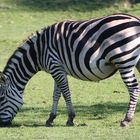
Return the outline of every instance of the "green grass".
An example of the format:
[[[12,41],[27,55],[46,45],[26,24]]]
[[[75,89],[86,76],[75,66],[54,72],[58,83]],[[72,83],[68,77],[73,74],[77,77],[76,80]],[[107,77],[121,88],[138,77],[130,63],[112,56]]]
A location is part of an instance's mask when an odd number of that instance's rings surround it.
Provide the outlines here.
[[[38,72],[29,82],[26,87],[24,94],[24,104],[20,112],[18,113],[13,122],[13,127],[9,128],[0,128],[0,140],[71,140],[127,140],[140,139],[140,104],[138,104],[134,120],[131,125],[126,128],[120,128],[119,124],[126,111],[129,97],[127,91],[122,82],[118,73],[112,77],[99,83],[93,83],[80,81],[69,77],[69,82],[74,106],[76,111],[75,126],[73,127],[66,127],[65,125],[67,118],[67,114],[65,104],[62,97],[60,101],[58,110],[58,114],[53,127],[49,128],[45,127],[45,122],[50,112],[52,101],[53,81],[50,75],[43,72]],[[63,20],[81,20],[100,17],[113,13],[122,12],[131,14],[135,16],[140,16],[140,4],[138,3],[131,8],[126,8],[124,9],[122,3],[119,7],[120,0],[113,1],[109,0],[100,3],[94,0],[45,0],[0,0],[0,68],[2,71],[8,59],[13,52],[22,41],[25,38],[32,32],[40,29],[41,28]],[[140,79],[139,75],[137,74],[139,79]]]

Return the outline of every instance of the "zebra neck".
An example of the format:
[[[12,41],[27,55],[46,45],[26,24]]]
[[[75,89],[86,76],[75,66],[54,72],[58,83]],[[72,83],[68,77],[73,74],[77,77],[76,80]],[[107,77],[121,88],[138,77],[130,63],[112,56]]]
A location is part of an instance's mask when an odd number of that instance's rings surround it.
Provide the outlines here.
[[[41,70],[41,69],[37,63],[37,59],[36,54],[33,50],[34,48],[31,49],[31,46],[27,45],[27,42],[26,44],[16,50],[13,55],[12,55],[8,61],[6,66],[3,72],[8,78],[12,87],[13,87],[20,91],[23,91],[27,83],[33,75],[37,73],[37,72]],[[31,51],[32,53],[29,52]]]
[[[34,70],[34,73],[27,70],[29,69],[26,69],[26,71],[22,69],[21,71],[21,68],[17,68],[17,65],[13,64],[9,64],[11,65],[5,69],[3,73],[8,77],[10,85],[10,88],[11,86],[13,90],[14,89],[17,93],[19,92],[20,94],[23,93],[24,90],[26,85],[31,78],[36,72]]]
[[[49,71],[49,67],[50,63],[49,58],[49,45],[48,40],[49,32],[49,28],[47,29],[45,29],[40,32],[38,32],[26,40],[13,54],[8,61],[6,66],[4,70],[4,74],[8,76],[10,80],[11,83],[20,90],[24,90],[25,87],[27,83],[34,74],[41,70]]]

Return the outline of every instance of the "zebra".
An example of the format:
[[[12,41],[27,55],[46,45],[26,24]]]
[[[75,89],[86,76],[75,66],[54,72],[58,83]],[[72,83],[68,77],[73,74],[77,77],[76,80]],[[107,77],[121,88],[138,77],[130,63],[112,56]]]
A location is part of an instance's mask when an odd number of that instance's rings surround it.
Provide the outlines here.
[[[54,80],[54,85],[53,100],[51,112],[46,122],[46,126],[52,126],[57,114],[57,108],[59,99],[62,94],[66,103],[68,114],[68,118],[66,125],[71,126],[75,125],[74,124],[75,113],[72,101],[68,83],[67,75],[86,81],[93,81],[97,82],[101,80],[106,79],[114,74],[118,71],[130,95],[130,99],[125,117],[121,122],[121,126],[127,126],[133,119],[136,106],[140,89],[137,80],[135,76],[134,70],[135,66],[140,73],[140,20],[132,15],[120,14],[114,14],[104,17],[97,19],[92,19],[80,21],[65,21],[57,23],[37,31],[26,39],[15,51],[11,56],[8,61],[4,68],[3,72],[0,72],[0,126],[8,126],[12,124],[12,121],[23,104],[23,93],[26,85],[30,78],[39,71],[44,71],[51,74],[51,75]]]

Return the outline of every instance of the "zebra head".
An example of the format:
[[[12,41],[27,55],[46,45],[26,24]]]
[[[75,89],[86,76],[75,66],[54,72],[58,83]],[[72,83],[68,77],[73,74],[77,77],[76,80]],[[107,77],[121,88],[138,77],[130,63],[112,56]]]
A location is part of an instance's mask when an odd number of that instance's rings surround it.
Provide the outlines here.
[[[6,78],[6,74],[5,76],[1,71],[0,73],[0,126],[9,126],[11,123],[12,117],[13,116],[9,115],[8,111],[7,107],[8,109],[9,103],[7,97],[6,93],[7,95],[7,90],[9,86],[9,81],[7,77]]]

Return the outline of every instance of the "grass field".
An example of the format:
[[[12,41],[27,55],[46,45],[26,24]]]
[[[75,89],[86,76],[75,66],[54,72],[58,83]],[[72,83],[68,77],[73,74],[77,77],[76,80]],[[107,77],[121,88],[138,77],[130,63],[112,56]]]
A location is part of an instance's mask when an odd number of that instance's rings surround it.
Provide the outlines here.
[[[29,82],[26,87],[24,94],[24,105],[13,121],[13,127],[7,128],[0,128],[0,140],[71,140],[134,140],[140,140],[140,104],[138,104],[134,120],[131,125],[125,128],[121,128],[119,124],[126,111],[129,97],[127,91],[122,82],[118,73],[112,77],[99,83],[93,83],[80,81],[69,77],[69,82],[76,114],[75,123],[75,127],[65,127],[67,116],[65,105],[63,98],[60,100],[57,119],[55,120],[54,127],[49,128],[45,127],[45,122],[50,112],[52,101],[53,81],[50,75],[43,72],[38,72]],[[95,18],[119,12],[128,13],[136,16],[140,16],[140,5],[138,3],[131,8],[124,8],[122,4],[119,7],[119,0],[116,2],[108,0],[105,2],[100,3],[93,0],[44,0],[0,0],[0,68],[2,71],[8,59],[13,52],[22,41],[25,38],[32,32],[59,21],[66,20],[78,20]],[[137,75],[140,80],[140,77],[137,73]]]

